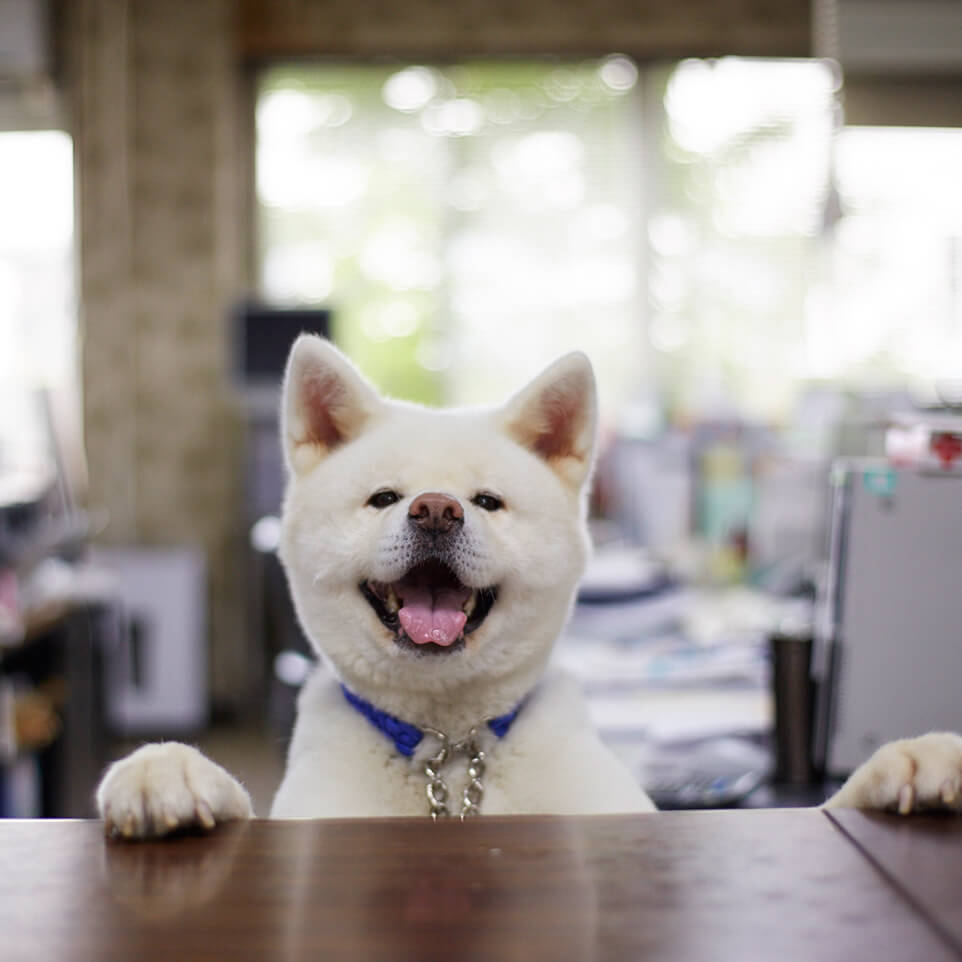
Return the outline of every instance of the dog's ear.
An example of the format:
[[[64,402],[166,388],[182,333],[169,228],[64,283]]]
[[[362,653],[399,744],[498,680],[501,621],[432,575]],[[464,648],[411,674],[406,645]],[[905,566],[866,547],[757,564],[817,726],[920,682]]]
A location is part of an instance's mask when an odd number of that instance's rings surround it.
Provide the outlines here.
[[[581,487],[590,475],[594,450],[597,420],[597,403],[595,382],[590,362],[584,353],[576,352],[564,356],[555,362],[511,399],[501,412],[509,435],[543,459],[572,487]]]
[[[302,334],[293,345],[288,361],[284,381],[282,407],[282,442],[288,466],[292,472],[303,475],[334,449],[359,435],[381,406],[381,398],[350,362],[330,343],[315,335]]]

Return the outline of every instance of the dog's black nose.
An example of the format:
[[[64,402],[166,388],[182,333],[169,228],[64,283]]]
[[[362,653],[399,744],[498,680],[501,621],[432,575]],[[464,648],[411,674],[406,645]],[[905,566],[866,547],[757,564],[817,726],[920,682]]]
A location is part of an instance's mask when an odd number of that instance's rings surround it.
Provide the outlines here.
[[[463,525],[464,517],[463,508],[457,500],[443,493],[430,492],[419,495],[409,507],[409,521],[413,525],[428,534],[449,534],[455,527]]]

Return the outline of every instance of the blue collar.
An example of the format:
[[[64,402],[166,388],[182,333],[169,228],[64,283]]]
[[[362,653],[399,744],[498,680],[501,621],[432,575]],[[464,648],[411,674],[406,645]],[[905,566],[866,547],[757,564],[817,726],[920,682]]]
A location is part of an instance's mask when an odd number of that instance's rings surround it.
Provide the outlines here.
[[[376,728],[393,740],[398,753],[411,757],[423,737],[422,729],[400,720],[375,707],[352,692],[342,684],[341,688],[348,703],[364,716]],[[513,711],[487,722],[489,728],[499,738],[503,738],[507,733],[521,708],[520,704]]]

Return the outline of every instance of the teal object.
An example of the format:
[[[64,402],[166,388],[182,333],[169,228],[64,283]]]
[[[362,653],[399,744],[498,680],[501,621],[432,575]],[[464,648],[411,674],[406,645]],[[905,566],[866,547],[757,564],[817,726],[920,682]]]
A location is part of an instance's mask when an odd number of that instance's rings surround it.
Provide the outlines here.
[[[863,475],[863,485],[866,491],[881,497],[892,497],[895,493],[897,478],[893,468],[887,466],[878,468],[866,469]]]

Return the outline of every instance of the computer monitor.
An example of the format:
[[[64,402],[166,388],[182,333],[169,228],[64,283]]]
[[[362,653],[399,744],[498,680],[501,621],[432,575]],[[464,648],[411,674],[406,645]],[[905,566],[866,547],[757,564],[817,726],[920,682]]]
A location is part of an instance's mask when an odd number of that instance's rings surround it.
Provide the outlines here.
[[[234,381],[247,399],[255,403],[266,395],[274,402],[291,346],[299,334],[307,332],[329,337],[331,310],[323,308],[279,308],[246,301],[235,310],[232,325],[232,353]]]

